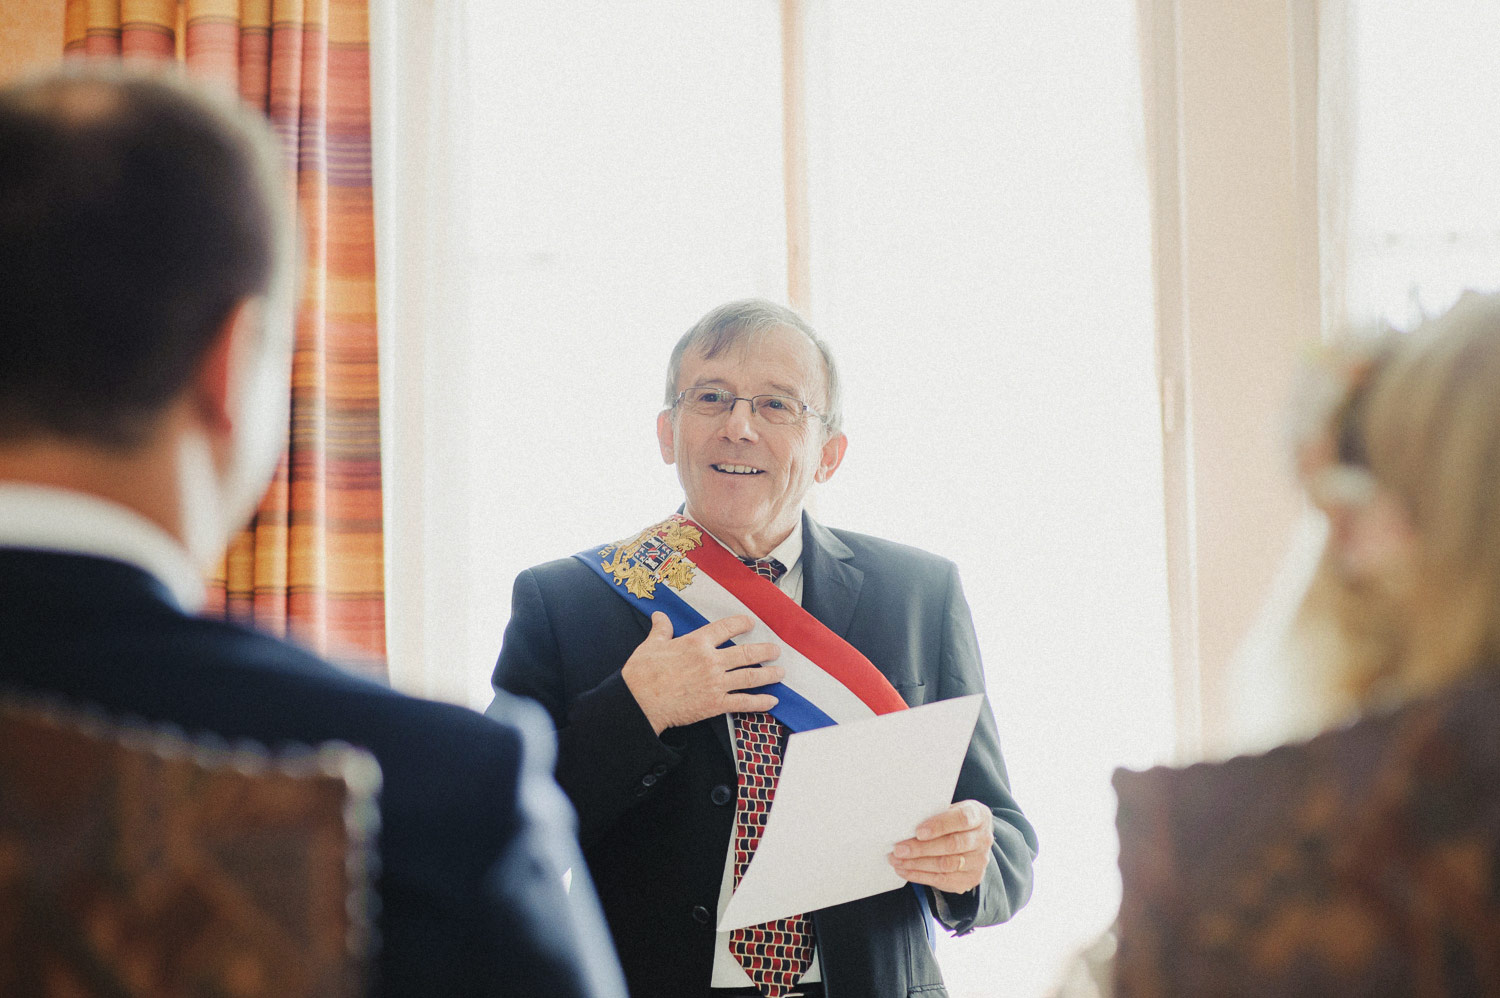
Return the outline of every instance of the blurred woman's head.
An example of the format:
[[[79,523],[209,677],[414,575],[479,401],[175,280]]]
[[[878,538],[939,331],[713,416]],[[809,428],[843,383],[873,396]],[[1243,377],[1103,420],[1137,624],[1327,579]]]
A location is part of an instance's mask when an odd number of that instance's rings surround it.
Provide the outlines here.
[[[1332,663],[1340,686],[1363,703],[1436,689],[1478,668],[1500,667],[1500,296],[1467,295],[1445,314],[1404,335],[1389,334],[1335,351],[1325,367],[1336,387],[1298,444],[1298,467],[1310,499],[1329,516],[1328,541],[1300,615],[1300,630],[1320,659]]]

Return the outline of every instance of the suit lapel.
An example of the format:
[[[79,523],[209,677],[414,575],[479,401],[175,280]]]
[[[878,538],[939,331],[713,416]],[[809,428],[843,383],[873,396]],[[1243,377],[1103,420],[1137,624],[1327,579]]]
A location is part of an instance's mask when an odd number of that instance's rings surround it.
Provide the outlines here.
[[[830,531],[803,513],[803,607],[815,618],[841,637],[847,636],[863,581],[864,572],[850,564],[853,552]]]
[[[729,757],[733,759],[735,755],[730,733],[731,721],[728,714],[721,714],[707,719],[701,723],[709,724],[722,747]]]

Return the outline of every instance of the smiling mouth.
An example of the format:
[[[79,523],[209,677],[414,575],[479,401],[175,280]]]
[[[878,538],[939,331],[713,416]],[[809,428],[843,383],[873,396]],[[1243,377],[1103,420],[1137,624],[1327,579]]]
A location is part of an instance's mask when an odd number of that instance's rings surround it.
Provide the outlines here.
[[[720,473],[734,475],[756,475],[764,473],[763,469],[758,469],[750,466],[731,464],[712,464],[711,467]]]

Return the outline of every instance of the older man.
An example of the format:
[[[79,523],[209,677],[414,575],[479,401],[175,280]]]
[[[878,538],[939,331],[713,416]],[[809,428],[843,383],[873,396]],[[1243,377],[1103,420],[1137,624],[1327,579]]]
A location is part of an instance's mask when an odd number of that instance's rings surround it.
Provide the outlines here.
[[[546,719],[533,705],[500,701],[489,719],[458,707],[412,699],[344,672],[300,649],[250,630],[196,616],[204,595],[202,576],[255,505],[285,444],[292,347],[293,235],[279,157],[263,119],[174,79],[87,69],[0,89],[0,694],[42,695],[229,738],[277,745],[342,740],[366,747],[381,765],[377,995],[623,995],[623,984],[586,877],[575,876],[571,900],[563,891],[564,869],[576,866],[571,815],[549,772],[553,759]]]
[[[714,309],[686,333],[672,353],[657,433],[663,459],[677,467],[686,498],[683,513],[628,540],[522,572],[495,673],[496,687],[537,699],[550,711],[560,735],[558,778],[579,811],[584,845],[632,992],[641,996],[818,995],[847,998],[941,993],[941,977],[926,932],[927,910],[955,934],[1006,920],[1029,898],[1036,837],[1009,792],[993,717],[983,710],[951,805],[895,847],[889,861],[916,889],[898,890],[736,933],[715,933],[716,922],[755,845],[778,771],[787,727],[806,706],[785,684],[780,641],[726,642],[751,632],[753,621],[742,613],[685,615],[673,589],[687,590],[695,573],[714,572],[717,584],[787,624],[785,633],[816,634],[813,661],[854,682],[881,711],[985,690],[975,634],[954,564],[912,548],[822,526],[802,510],[810,486],[833,476],[844,456],[837,373],[827,346],[794,311],[753,299]]]

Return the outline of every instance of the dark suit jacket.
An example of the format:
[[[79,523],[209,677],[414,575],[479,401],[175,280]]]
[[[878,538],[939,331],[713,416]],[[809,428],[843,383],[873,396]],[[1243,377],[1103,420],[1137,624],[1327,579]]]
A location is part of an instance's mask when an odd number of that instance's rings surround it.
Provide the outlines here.
[[[620,668],[649,630],[649,622],[576,558],[530,568],[515,581],[513,610],[495,672],[496,687],[537,699],[550,712],[559,732],[558,778],[580,814],[581,837],[632,993],[643,998],[704,997],[711,981],[716,904],[733,822],[735,769],[723,716],[665,731],[658,739],[621,677]],[[804,515],[804,608],[867,656],[912,706],[985,690],[976,638],[954,564],[916,549],[822,526]],[[945,994],[913,890],[901,889],[813,913],[822,971],[830,998]],[[993,717],[986,708],[975,733],[953,799],[980,799],[995,811],[993,860],[982,884],[967,895],[945,895],[954,933],[1007,920],[1029,898],[1036,836],[1010,794]]]
[[[623,987],[585,877],[574,881],[575,905],[563,893],[560,877],[576,855],[567,805],[546,772],[554,762],[545,720],[531,705],[504,702],[490,710],[500,723],[459,707],[410,698],[338,670],[304,651],[247,629],[183,615],[152,576],[128,564],[90,557],[0,548],[0,689],[50,694],[107,711],[270,745],[341,739],[372,751],[382,767],[380,852],[378,995],[623,995]]]

